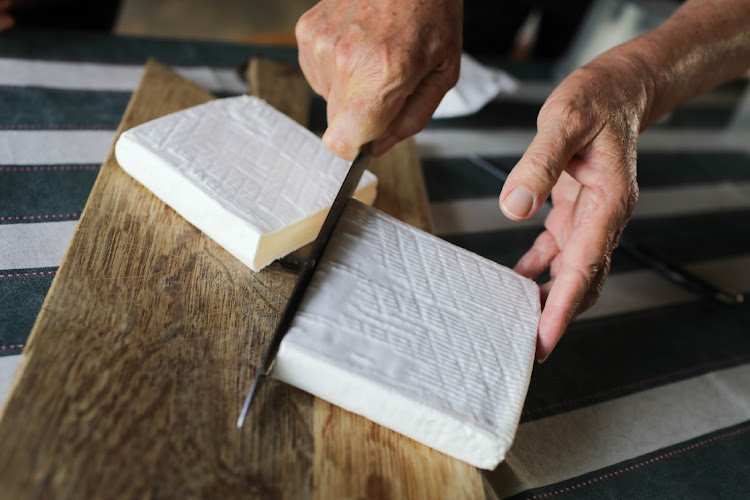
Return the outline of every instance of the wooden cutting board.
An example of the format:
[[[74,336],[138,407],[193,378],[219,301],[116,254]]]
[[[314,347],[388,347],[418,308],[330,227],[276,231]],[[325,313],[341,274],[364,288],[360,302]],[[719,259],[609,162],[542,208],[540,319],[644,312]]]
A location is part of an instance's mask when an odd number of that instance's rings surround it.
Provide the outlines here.
[[[110,151],[97,179],[74,236],[36,322],[0,421],[0,498],[222,497],[295,498],[483,498],[481,477],[475,469],[282,383],[271,381],[263,388],[242,431],[234,427],[237,415],[260,358],[294,282],[294,273],[278,263],[259,273],[253,273],[122,171]],[[414,144],[406,141],[372,167],[380,179],[377,207],[413,224],[429,230],[428,204]],[[156,62],[151,61],[125,113],[118,133],[148,120],[210,100],[212,96]],[[263,97],[287,111],[290,97],[305,99],[306,91],[255,82]],[[250,69],[267,81],[300,78],[271,63],[256,62]],[[308,110],[295,101],[293,108]]]

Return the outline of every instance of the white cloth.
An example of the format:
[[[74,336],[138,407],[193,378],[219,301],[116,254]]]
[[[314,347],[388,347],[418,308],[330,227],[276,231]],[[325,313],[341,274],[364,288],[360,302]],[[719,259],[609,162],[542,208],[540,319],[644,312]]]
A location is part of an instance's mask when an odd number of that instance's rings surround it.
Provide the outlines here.
[[[433,114],[434,119],[457,117],[475,113],[501,93],[514,93],[518,87],[518,81],[504,71],[485,67],[465,53],[461,56],[461,68],[458,83],[445,96]]]

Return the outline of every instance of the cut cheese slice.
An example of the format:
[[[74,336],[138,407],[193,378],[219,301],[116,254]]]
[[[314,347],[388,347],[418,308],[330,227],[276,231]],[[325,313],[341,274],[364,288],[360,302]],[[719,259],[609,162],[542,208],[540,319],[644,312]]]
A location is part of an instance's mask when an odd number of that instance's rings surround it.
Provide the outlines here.
[[[482,468],[492,469],[503,459],[515,435],[532,371],[540,310],[539,289],[535,283],[502,266],[421,231],[360,203],[351,202],[338,226],[277,355],[273,376],[452,456]]]
[[[252,269],[256,271],[314,239],[348,170],[349,163],[331,153],[315,135],[260,99],[246,96],[216,100],[153,120],[124,132],[116,143],[115,155],[122,168],[191,223]],[[354,197],[368,204],[374,202],[377,180],[371,172],[365,172]]]

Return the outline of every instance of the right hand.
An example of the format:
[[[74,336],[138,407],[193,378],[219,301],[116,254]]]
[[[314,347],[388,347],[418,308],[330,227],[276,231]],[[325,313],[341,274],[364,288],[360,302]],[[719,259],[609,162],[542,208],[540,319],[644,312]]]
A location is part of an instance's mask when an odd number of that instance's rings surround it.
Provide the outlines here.
[[[0,0],[0,31],[2,31],[10,28],[14,25],[14,21],[12,17],[6,12],[11,6],[11,0]]]
[[[323,137],[325,145],[341,158],[352,159],[363,144],[374,140],[372,153],[379,155],[401,140],[418,132],[426,125],[445,93],[456,84],[459,72],[462,31],[462,0],[322,0],[301,17],[296,27],[300,66],[313,89],[327,101],[328,128]]]

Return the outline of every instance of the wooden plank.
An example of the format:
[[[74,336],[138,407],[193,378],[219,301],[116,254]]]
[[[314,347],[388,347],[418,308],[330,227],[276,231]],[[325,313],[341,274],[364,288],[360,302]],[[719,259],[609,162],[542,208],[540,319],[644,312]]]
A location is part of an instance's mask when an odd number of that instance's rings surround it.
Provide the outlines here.
[[[257,57],[250,60],[247,67],[245,76],[248,81],[251,95],[260,97],[273,104],[276,108],[304,126],[308,126],[310,114],[310,104],[313,93],[299,68],[282,62]]]
[[[296,276],[278,264],[254,274],[175,213],[121,170],[110,152],[93,189],[73,239],[32,331],[15,384],[0,418],[0,497],[102,498],[155,496],[184,497],[340,498],[349,497],[481,497],[481,480],[476,470],[281,383],[271,381],[263,388],[243,430],[235,428],[236,416],[262,352]],[[212,96],[151,61],[123,119],[119,132],[155,117],[210,100]],[[405,180],[419,178],[403,161],[413,159],[413,145],[406,143],[379,163],[384,208],[407,219],[422,220],[427,210],[426,199],[403,199],[397,193]],[[422,215],[406,214],[404,209],[421,211]]]

